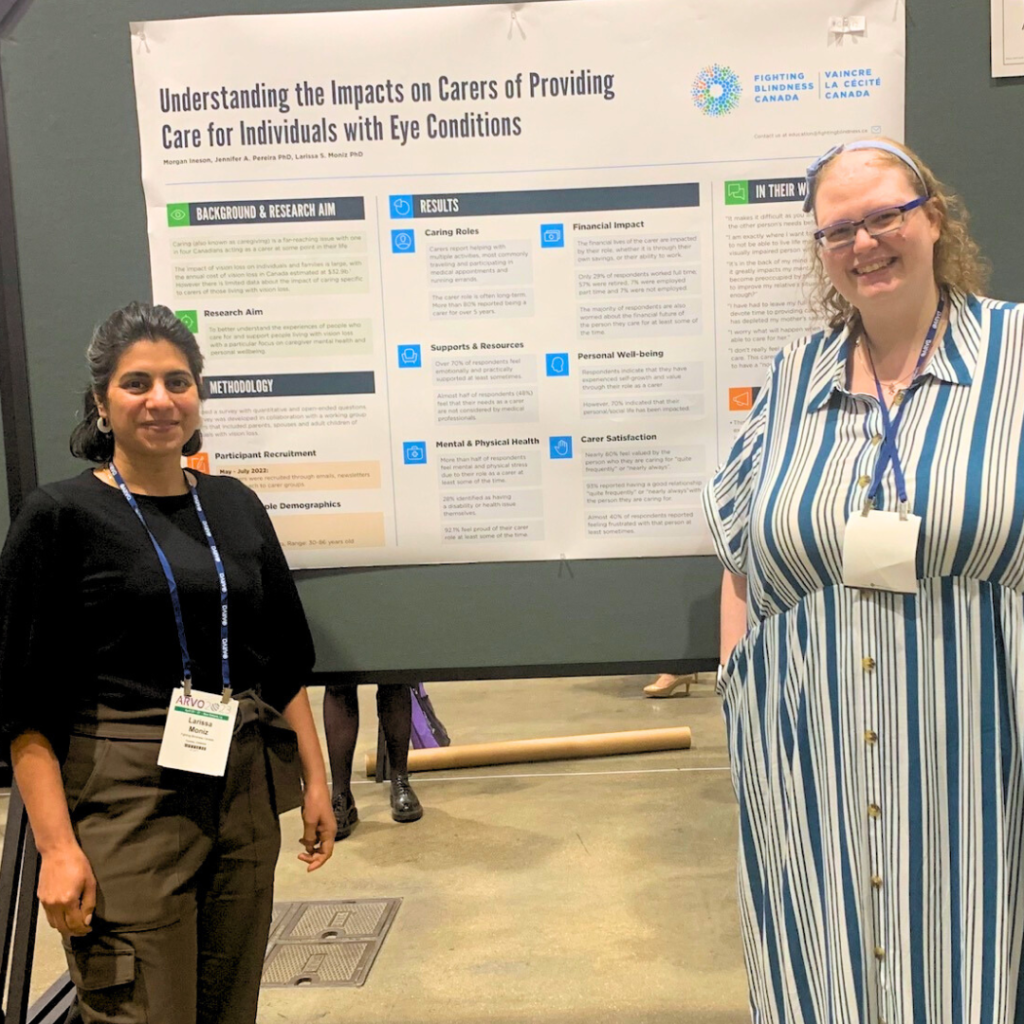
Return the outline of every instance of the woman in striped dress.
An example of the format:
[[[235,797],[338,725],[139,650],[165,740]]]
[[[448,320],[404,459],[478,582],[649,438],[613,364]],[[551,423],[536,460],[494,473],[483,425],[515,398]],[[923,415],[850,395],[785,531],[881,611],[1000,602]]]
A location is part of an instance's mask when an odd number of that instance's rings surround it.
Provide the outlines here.
[[[1024,650],[1024,307],[977,297],[985,276],[956,204],[917,157],[897,144],[872,139],[831,150],[809,170],[808,210],[814,209],[822,307],[828,327],[779,352],[735,446],[705,492],[705,507],[724,572],[720,692],[724,701],[732,775],[740,809],[740,904],[753,1020],[782,1024],[1007,1024],[1024,1018],[1021,953],[1024,930],[1024,777],[1022,773]]]

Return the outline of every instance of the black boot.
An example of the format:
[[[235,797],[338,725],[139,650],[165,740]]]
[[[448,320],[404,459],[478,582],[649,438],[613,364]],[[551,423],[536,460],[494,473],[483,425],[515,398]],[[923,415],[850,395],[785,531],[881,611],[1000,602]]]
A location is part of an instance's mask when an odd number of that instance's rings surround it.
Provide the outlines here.
[[[332,804],[337,826],[335,841],[339,841],[349,836],[354,828],[358,821],[358,812],[351,793],[347,791],[336,795],[333,799]]]
[[[410,784],[407,773],[395,773],[390,780],[391,789],[390,800],[393,819],[397,822],[407,823],[419,820],[423,814],[423,808]]]

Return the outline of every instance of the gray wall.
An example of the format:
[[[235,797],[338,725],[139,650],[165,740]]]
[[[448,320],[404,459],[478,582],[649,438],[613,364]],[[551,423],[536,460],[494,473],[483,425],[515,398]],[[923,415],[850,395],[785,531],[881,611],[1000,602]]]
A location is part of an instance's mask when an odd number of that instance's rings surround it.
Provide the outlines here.
[[[0,44],[0,55],[7,94],[31,388],[41,481],[56,479],[82,469],[67,454],[67,436],[75,420],[83,378],[81,355],[92,325],[129,299],[151,295],[128,34],[128,21],[219,14],[416,6],[408,3],[286,2],[282,0],[183,0],[169,9],[165,0],[34,0],[10,40]],[[717,564],[711,558],[622,560],[404,567],[300,573],[300,588],[317,640],[320,669],[330,671],[435,670],[445,676],[459,670],[646,665],[717,659]],[[1024,299],[1024,213],[1012,190],[1024,166],[1024,80],[994,83],[989,77],[987,4],[916,0],[908,8],[907,138],[939,174],[960,191],[974,215],[976,235],[996,265],[992,294]],[[810,0],[809,16],[835,13]]]
[[[971,214],[972,234],[994,266],[990,295],[1024,302],[1024,208],[1016,194],[1024,172],[1024,78],[992,79],[990,73],[989,0],[913,0],[908,5],[906,109],[906,139],[939,176],[961,196]]]

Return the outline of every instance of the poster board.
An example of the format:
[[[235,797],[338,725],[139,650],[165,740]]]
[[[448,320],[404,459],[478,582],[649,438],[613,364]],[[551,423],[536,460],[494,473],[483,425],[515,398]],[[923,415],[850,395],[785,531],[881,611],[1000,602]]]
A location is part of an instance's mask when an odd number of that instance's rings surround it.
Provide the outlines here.
[[[240,476],[261,495],[293,567],[655,557],[712,553],[699,497],[758,387],[779,336],[797,337],[813,327],[804,284],[810,217],[802,210],[807,163],[837,141],[860,135],[900,138],[903,124],[904,30],[885,0],[873,0],[856,19],[808,18],[806,0],[779,0],[752,9],[746,0],[569,0],[562,2],[136,22],[131,30],[154,295],[192,324],[205,350],[209,390],[198,468]]]

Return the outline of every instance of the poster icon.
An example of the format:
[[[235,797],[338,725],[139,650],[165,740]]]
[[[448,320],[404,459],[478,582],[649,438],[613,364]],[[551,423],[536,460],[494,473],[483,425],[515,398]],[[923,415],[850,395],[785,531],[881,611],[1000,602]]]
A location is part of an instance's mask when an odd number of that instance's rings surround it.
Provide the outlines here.
[[[425,441],[407,441],[403,443],[403,460],[405,465],[415,465],[426,464],[427,460],[427,450]]]
[[[551,436],[549,439],[549,446],[550,458],[554,460],[559,459],[572,459],[572,436]]]
[[[550,377],[556,377],[569,376],[569,358],[567,353],[546,353],[546,375]]]
[[[198,331],[199,327],[197,310],[176,310],[175,315],[187,329],[194,334]]]
[[[725,183],[725,205],[736,205],[747,204],[749,201],[749,182],[745,181],[729,181]]]
[[[188,203],[167,204],[167,214],[168,226],[173,228],[177,227],[190,226],[190,212]]]
[[[398,363],[401,368],[418,368],[422,366],[422,357],[421,346],[418,344],[410,344],[406,345],[400,345],[398,349]]]
[[[734,412],[742,412],[751,410],[755,400],[760,390],[760,387],[741,387],[737,388],[729,388],[728,395],[729,411]]]
[[[392,252],[400,254],[415,252],[415,236],[414,231],[406,229],[401,230],[392,230],[391,234],[392,238]]]
[[[413,196],[409,195],[394,195],[389,197],[390,214],[392,219],[399,219],[412,218],[414,214]]]
[[[560,248],[564,247],[564,224],[542,224],[540,228],[542,248]]]
[[[201,451],[185,458],[187,468],[194,469],[205,474],[210,474],[210,459],[208,453]]]
[[[691,90],[691,96],[696,107],[709,117],[720,117],[729,113],[737,107],[742,91],[742,85],[738,75],[728,66],[715,63],[704,67],[695,78]]]

